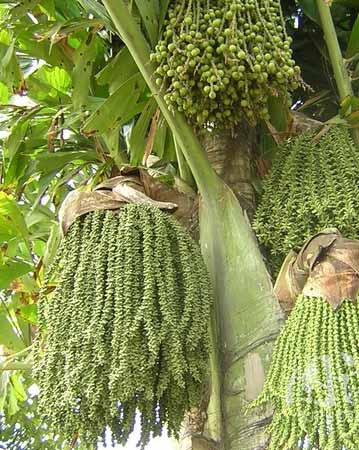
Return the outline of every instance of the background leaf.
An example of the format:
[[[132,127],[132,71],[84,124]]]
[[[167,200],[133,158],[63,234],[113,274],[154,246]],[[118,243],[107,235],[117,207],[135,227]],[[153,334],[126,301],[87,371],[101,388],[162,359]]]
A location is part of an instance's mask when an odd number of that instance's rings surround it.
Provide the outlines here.
[[[142,110],[143,105],[138,105],[137,103],[144,88],[144,81],[140,75],[136,74],[118,88],[86,121],[83,128],[83,132],[89,134],[103,133],[108,131],[115,127],[118,127],[126,123],[138,113]]]
[[[157,108],[157,103],[154,98],[150,98],[136,123],[137,124],[133,127],[129,141],[131,152],[131,164],[136,166],[141,164],[143,158],[146,145],[146,139],[149,127],[153,116]]]
[[[158,24],[159,10],[159,0],[146,1],[140,0],[135,0],[137,7],[139,11],[151,44],[154,47],[157,42],[159,23]]]
[[[25,347],[24,343],[16,332],[14,327],[9,320],[7,312],[2,304],[0,304],[0,345],[6,346],[6,349],[12,352],[17,352],[23,350]]]
[[[91,79],[93,64],[96,54],[96,39],[94,34],[90,34],[77,51],[75,57],[75,66],[72,74],[73,88],[73,93],[72,98],[74,109],[80,111],[86,109],[88,96],[91,84]]]
[[[33,266],[27,263],[13,260],[9,260],[4,263],[0,265],[0,289],[5,289],[9,288],[11,282],[17,278],[27,273],[32,270],[33,270]]]
[[[11,234],[13,235],[17,234],[23,239],[29,248],[28,238],[29,240],[29,235],[25,221],[22,215],[21,211],[14,198],[10,196],[4,192],[0,192],[0,229],[2,224],[8,224]]]
[[[358,15],[351,32],[349,41],[348,46],[346,52],[346,58],[350,58],[357,54],[359,51],[359,15]]]
[[[320,20],[319,13],[317,9],[316,2],[315,0],[299,0],[298,3],[303,9],[304,12],[308,17],[319,25],[320,25]]]

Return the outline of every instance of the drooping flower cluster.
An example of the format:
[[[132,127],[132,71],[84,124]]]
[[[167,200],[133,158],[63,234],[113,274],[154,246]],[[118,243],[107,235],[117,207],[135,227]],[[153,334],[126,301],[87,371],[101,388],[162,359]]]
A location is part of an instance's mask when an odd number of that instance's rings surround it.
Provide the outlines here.
[[[359,448],[359,305],[351,300],[345,300],[337,312],[323,299],[300,296],[276,343],[269,373],[262,393],[255,405],[270,403],[274,408],[273,421],[269,427],[270,441],[269,450],[295,450],[299,449],[314,450],[355,450]]]
[[[254,227],[259,240],[269,251],[271,264],[275,273],[278,271],[285,257],[291,249],[298,250],[307,239],[325,228],[336,227],[346,238],[359,238],[359,153],[350,136],[349,130],[341,126],[334,126],[317,140],[318,131],[310,131],[302,134],[280,147],[268,177],[264,182],[264,192],[254,222]]]
[[[152,436],[160,435],[165,423],[169,434],[177,434],[186,411],[199,401],[202,381],[206,375],[209,344],[208,327],[211,303],[210,283],[198,246],[173,218],[154,207],[130,204],[121,208],[118,214],[111,211],[96,211],[76,220],[64,238],[61,249],[45,283],[39,306],[40,331],[37,344],[34,375],[40,387],[40,409],[50,427],[56,432],[78,438],[90,448],[96,448],[99,436],[104,435],[107,426],[111,429],[114,441],[125,444],[134,426],[136,413],[139,414],[142,431],[140,443],[144,446]],[[58,285],[52,294],[44,296],[50,290],[53,279]]]

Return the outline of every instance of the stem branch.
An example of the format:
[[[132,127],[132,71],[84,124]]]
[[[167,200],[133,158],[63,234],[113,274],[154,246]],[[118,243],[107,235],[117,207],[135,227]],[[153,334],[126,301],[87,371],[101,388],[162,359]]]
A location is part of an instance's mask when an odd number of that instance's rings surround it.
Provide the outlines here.
[[[348,96],[352,96],[353,92],[350,79],[346,68],[344,62],[338,41],[336,32],[329,6],[325,0],[316,0],[324,35],[336,82],[339,95],[341,101]]]
[[[352,97],[354,95],[350,78],[342,55],[337,36],[329,5],[325,0],[316,0],[322,27],[331,63],[333,70],[339,96],[340,102],[344,100],[348,96]],[[359,145],[359,130],[354,128],[351,131],[353,140]]]

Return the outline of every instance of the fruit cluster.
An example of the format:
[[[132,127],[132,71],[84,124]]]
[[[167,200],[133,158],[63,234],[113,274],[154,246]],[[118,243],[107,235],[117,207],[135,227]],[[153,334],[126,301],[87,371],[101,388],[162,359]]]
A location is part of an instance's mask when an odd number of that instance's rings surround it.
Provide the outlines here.
[[[271,365],[262,394],[256,401],[255,405],[270,403],[274,410],[273,420],[269,428],[271,439],[268,450],[294,450],[301,449],[314,450],[318,449],[329,450],[349,449],[354,450],[359,448],[359,349],[358,345],[359,333],[359,307],[357,302],[345,300],[337,312],[324,299],[299,296],[295,306],[278,339],[274,351]]]
[[[243,119],[243,114],[251,124],[255,124],[258,119],[269,119],[267,104],[269,96],[286,96],[288,92],[297,88],[300,81],[300,69],[292,59],[291,38],[287,36],[279,0],[179,0],[175,0],[170,5],[163,35],[150,58],[157,64],[156,75],[156,82],[164,90],[166,103],[174,110],[182,111],[193,124],[207,128],[230,128]]]
[[[320,137],[318,130],[305,132],[279,148],[271,170],[263,185],[264,192],[256,214],[254,228],[260,241],[269,252],[271,267],[276,275],[285,257],[291,249],[298,250],[308,238],[325,228],[336,227],[346,238],[359,239],[359,223],[358,219],[359,201],[359,155],[347,129],[341,126],[333,126]]]
[[[114,442],[124,444],[132,431],[138,413],[142,430],[140,444],[143,448],[152,436],[160,435],[165,424],[170,435],[177,435],[186,411],[200,402],[201,384],[208,371],[209,334],[208,330],[211,301],[208,275],[198,246],[172,217],[154,207],[131,204],[122,207],[119,214],[109,211],[96,211],[76,220],[67,233],[52,269],[47,276],[39,303],[39,319],[40,327],[34,359],[35,365],[34,376],[40,388],[39,408],[52,432],[72,439],[75,435],[86,449],[97,448],[99,437],[105,436],[107,426],[111,430]],[[57,287],[53,292],[51,280],[57,280]]]

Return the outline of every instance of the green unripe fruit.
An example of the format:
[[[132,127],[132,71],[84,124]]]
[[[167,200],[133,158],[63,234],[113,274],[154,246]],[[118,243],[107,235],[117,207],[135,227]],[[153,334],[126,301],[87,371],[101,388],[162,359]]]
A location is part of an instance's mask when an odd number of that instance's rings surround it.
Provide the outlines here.
[[[272,63],[269,63],[267,67],[269,72],[274,74],[277,70],[275,63],[271,62]]]
[[[288,77],[293,77],[295,74],[295,72],[293,68],[288,68],[286,71]]]
[[[228,20],[232,20],[234,16],[233,11],[229,11],[225,14],[225,18]]]

